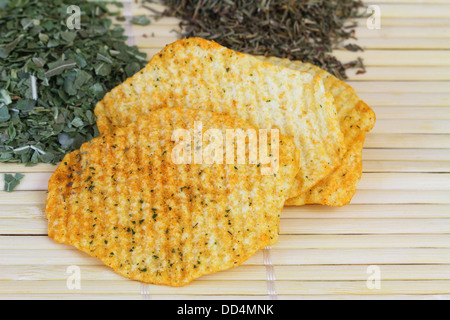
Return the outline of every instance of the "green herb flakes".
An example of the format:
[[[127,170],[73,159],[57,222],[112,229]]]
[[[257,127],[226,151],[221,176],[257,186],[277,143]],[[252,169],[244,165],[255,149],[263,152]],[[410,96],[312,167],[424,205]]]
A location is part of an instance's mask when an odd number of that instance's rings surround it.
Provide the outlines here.
[[[144,67],[146,63],[146,55],[140,52],[136,46],[131,47],[124,43],[127,39],[121,26],[113,24],[109,17],[115,15],[110,7],[121,7],[121,3],[94,2],[86,0],[72,0],[66,3],[61,0],[40,1],[36,0],[0,0],[0,25],[0,162],[11,162],[32,165],[38,163],[58,163],[65,154],[77,149],[85,142],[97,136],[96,118],[93,111],[96,104],[110,90]],[[66,12],[69,5],[77,5],[81,11],[81,29],[70,30],[66,23],[71,14]]]

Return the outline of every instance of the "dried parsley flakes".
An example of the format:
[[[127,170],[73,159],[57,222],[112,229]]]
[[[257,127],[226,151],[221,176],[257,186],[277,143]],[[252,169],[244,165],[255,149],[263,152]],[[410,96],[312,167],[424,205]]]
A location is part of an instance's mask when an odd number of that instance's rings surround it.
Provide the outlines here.
[[[144,67],[146,63],[146,55],[139,52],[138,48],[127,46],[123,28],[113,24],[109,17],[115,14],[106,7],[106,3],[83,0],[71,0],[66,4],[61,0],[42,1],[34,0],[0,0],[0,162],[12,162],[28,164],[59,162],[65,154],[79,148],[81,144],[99,135],[93,110],[97,102],[103,98],[104,94]],[[81,8],[81,29],[70,30],[66,24],[67,19],[72,15],[66,10],[70,4]]]

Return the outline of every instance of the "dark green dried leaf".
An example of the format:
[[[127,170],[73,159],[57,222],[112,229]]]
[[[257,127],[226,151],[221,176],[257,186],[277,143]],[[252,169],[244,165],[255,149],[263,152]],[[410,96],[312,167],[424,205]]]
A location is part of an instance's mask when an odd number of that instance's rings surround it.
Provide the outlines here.
[[[65,41],[70,43],[74,41],[77,35],[77,33],[75,32],[68,31],[64,32],[61,32],[61,38],[65,40]]]
[[[22,35],[20,35],[20,36],[8,44],[0,45],[0,58],[5,59],[6,59],[17,46],[24,36]]]
[[[10,118],[8,107],[5,105],[0,105],[0,123],[8,121]]]
[[[112,69],[110,64],[105,63],[101,62],[103,63],[98,63],[95,67],[95,73],[100,76],[108,76],[111,72]]]
[[[10,96],[6,90],[4,89],[0,89],[0,104],[9,105],[12,101]]]
[[[52,63],[48,64],[49,68],[47,72],[45,74],[46,78],[50,78],[56,75],[58,75],[62,73],[66,70],[74,68],[77,64],[75,61],[71,60],[66,60],[64,61],[59,61]]]

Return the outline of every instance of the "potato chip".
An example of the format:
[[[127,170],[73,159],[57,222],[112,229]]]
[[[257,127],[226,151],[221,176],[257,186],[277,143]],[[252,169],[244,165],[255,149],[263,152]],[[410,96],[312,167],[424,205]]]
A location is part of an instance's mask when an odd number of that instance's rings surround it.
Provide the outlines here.
[[[286,59],[258,57],[260,60],[304,72],[308,72],[314,75],[318,75],[323,81],[327,92],[331,92],[334,98],[340,124],[347,150],[342,164],[332,173],[318,184],[303,194],[287,201],[287,205],[321,204],[333,206],[343,206],[350,203],[356,191],[357,185],[361,178],[362,172],[362,154],[366,133],[371,131],[376,121],[376,115],[369,106],[359,99],[354,89],[329,73],[311,64],[298,61],[291,61]]]
[[[244,120],[251,124],[264,129],[279,128],[282,134],[292,138],[301,152],[301,167],[291,196],[296,196],[309,190],[341,164],[345,151],[345,145],[340,128],[332,95],[326,92],[320,77],[263,62],[251,56],[232,51],[213,42],[198,38],[191,38],[178,41],[168,46],[159,54],[155,55],[146,68],[107,94],[101,102],[96,106],[95,113],[98,118],[98,126],[101,133],[111,132],[114,128],[125,126],[156,109],[164,107],[175,107],[198,108],[230,115]]]
[[[71,245],[99,259],[125,277],[147,283],[182,286],[199,277],[240,265],[259,250],[277,242],[281,210],[299,170],[299,151],[292,140],[281,135],[278,140],[272,131],[267,135],[241,120],[207,111],[181,108],[164,108],[152,112],[126,127],[118,129],[83,145],[80,150],[67,155],[50,180],[46,212],[49,223],[49,236],[61,243]],[[262,162],[259,157],[251,165],[252,139],[243,139],[243,148],[238,139],[228,141],[227,134],[239,129],[254,134],[259,142],[258,149],[267,151],[270,162]],[[217,152],[216,162],[208,162],[208,149],[220,141],[221,134],[225,153]],[[232,145],[229,151],[236,163],[220,163],[220,155],[229,154],[224,145]],[[237,162],[240,146],[245,151],[246,163]],[[274,163],[278,164],[277,169],[269,173],[262,173]],[[198,161],[195,153],[200,150],[204,157]]]

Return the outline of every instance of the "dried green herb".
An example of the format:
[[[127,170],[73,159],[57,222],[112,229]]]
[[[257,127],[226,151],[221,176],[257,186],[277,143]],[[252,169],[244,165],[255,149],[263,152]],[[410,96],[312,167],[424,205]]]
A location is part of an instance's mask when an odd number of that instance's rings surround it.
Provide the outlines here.
[[[73,0],[69,1],[57,0],[44,1],[34,0],[0,0],[0,162],[13,162],[29,164],[59,162],[65,154],[78,148],[83,143],[98,135],[95,116],[93,110],[97,102],[103,98],[104,94],[144,67],[147,61],[145,53],[140,53],[137,47],[131,47],[126,44],[123,28],[113,23],[110,17],[118,14],[107,8],[105,2],[96,2],[85,0]],[[67,12],[68,5],[78,6],[81,11],[81,28],[70,30],[66,22],[72,14]]]
[[[358,51],[363,49],[355,44],[343,45],[345,40],[354,39],[356,24],[351,22],[353,18],[362,17],[361,10],[364,6],[363,2],[358,0],[161,0],[169,9],[155,14],[157,18],[164,16],[174,16],[181,19],[182,36],[187,37],[195,36],[216,41],[225,46],[238,51],[258,55],[273,56],[313,63],[342,79],[346,79],[346,68],[359,68],[364,69],[361,59],[345,64],[341,63],[331,52],[336,48],[343,48],[353,51]],[[156,11],[147,4],[161,1],[143,0],[142,6],[154,12]]]
[[[7,192],[12,192],[20,183],[20,182],[24,177],[24,175],[19,173],[14,174],[16,175],[8,174],[4,174],[4,190]]]

